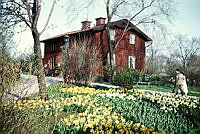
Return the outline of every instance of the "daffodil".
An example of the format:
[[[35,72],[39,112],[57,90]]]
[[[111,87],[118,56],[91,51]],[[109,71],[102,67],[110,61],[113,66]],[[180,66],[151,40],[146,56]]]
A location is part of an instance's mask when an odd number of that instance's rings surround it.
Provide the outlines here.
[[[154,127],[150,127],[149,130],[151,132],[153,132],[155,130]]]
[[[78,124],[79,126],[79,120],[73,120],[73,124],[77,126]]]
[[[147,130],[147,128],[143,125],[142,124],[140,130],[144,132],[148,131]]]

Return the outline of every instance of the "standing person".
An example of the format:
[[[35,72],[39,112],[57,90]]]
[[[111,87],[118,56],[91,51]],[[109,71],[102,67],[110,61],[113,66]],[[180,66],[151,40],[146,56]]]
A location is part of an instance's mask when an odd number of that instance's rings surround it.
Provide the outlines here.
[[[178,69],[176,69],[176,75],[177,73],[176,78],[175,88],[176,88],[175,94],[177,95],[178,94],[178,90],[180,90],[182,95],[186,95],[187,97],[188,91],[188,90],[186,82],[186,78],[183,72]]]

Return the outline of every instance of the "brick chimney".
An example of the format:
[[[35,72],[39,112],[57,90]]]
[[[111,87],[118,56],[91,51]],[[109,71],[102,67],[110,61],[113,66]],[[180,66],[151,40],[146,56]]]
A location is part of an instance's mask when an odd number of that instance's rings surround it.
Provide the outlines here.
[[[98,18],[96,18],[96,26],[100,25],[105,24],[105,22],[106,18],[100,17]]]
[[[92,22],[90,21],[82,21],[81,24],[82,22],[82,26],[81,30],[84,30],[89,29]]]

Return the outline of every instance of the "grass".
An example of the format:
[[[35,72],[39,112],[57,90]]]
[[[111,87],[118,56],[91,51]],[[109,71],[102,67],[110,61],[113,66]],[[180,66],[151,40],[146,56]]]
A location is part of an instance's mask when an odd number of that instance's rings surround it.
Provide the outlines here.
[[[173,88],[171,87],[160,86],[152,85],[135,85],[134,88],[138,89],[142,89],[154,91],[163,92],[172,92]],[[194,87],[190,87],[188,88],[189,92],[188,95],[191,96],[195,96],[200,97],[200,92],[198,91],[193,91],[194,89]]]
[[[150,85],[136,85],[132,88],[137,89],[141,89],[153,91],[164,92],[168,92],[172,93],[173,88],[172,84],[171,87],[164,86]],[[193,87],[189,86],[188,89],[189,90],[188,95],[191,96],[195,96],[200,97],[200,91],[195,90],[198,89],[200,89],[200,87]],[[99,89],[105,89],[105,87],[99,86],[94,86],[94,88]],[[112,85],[112,82],[104,82],[104,84],[111,85]]]
[[[142,89],[155,91],[168,92],[173,89],[170,87],[161,86],[151,85],[135,85],[134,88],[138,89]]]
[[[195,96],[200,97],[200,92],[194,91],[189,91],[189,95],[191,96]]]

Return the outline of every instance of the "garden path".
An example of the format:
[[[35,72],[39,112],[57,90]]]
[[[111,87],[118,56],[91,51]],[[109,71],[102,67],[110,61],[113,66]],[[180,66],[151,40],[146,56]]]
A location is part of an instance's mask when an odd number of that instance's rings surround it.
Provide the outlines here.
[[[32,75],[23,75],[23,74],[19,77],[21,77],[20,81],[15,85],[16,86],[7,90],[4,97],[3,102],[9,102],[13,100],[15,100],[22,99],[31,95],[39,92],[38,86],[37,77]],[[59,77],[45,77],[46,87],[47,87],[52,84],[56,82],[58,82],[63,81],[61,76],[57,76]]]
[[[23,75],[22,73],[21,78],[20,82],[14,87],[14,88],[7,90],[6,94],[4,98],[4,101],[5,103],[14,100],[22,99],[31,95],[39,92],[37,80],[37,77],[32,75]],[[56,77],[45,77],[46,86],[48,87],[50,85],[57,82],[62,82],[63,80],[62,76],[60,75]],[[120,89],[122,87],[117,86],[104,84],[100,83],[92,83],[93,86],[99,86],[107,88],[112,88],[116,89],[116,88]],[[147,90],[143,89],[139,89],[139,90],[150,93],[154,93],[169,94],[173,94],[171,93],[162,93],[160,92]]]

